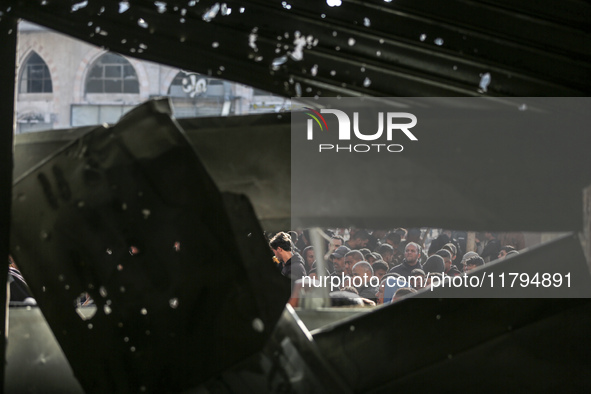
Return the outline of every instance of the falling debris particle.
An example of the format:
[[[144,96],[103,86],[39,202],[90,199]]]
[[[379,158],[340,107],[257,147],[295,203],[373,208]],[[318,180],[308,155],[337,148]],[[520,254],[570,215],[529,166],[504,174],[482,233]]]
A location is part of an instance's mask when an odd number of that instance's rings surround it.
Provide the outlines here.
[[[327,5],[331,7],[338,7],[342,5],[342,0],[327,0]]]
[[[487,92],[488,87],[491,81],[491,74],[487,72],[488,73],[486,73],[482,75],[479,83],[479,87],[483,92]]]
[[[287,62],[288,59],[287,56],[282,56],[274,59],[273,59],[272,63],[273,69],[278,69],[279,67],[280,66]]]
[[[139,18],[138,21],[137,20],[139,26],[143,28],[148,28],[148,24],[143,18]]]
[[[290,56],[293,60],[298,61],[304,60],[303,59],[303,50],[307,43],[307,42],[306,38],[300,35],[300,32],[296,32],[295,31],[293,45],[294,43],[294,49]]]
[[[444,41],[442,38],[436,38],[434,41],[435,44],[439,46],[443,45]]]
[[[363,23],[365,27],[369,27],[371,26],[371,22],[369,18],[365,17],[363,21]]]
[[[211,7],[203,14],[202,18],[205,22],[209,22],[214,19],[217,15],[220,9],[220,3],[216,3]]]
[[[421,42],[422,41],[425,41],[427,37],[427,35],[425,34],[421,34],[419,38]]]
[[[167,10],[167,4],[163,2],[155,2],[154,4],[157,8],[158,13],[160,13],[161,14],[166,12]]]
[[[369,87],[371,84],[371,80],[367,77],[366,77],[363,83],[364,88],[365,87]]]
[[[349,46],[354,46],[356,41],[355,40],[354,38],[349,38],[348,43]]]
[[[249,47],[253,49],[256,53],[258,50],[258,48],[256,43],[258,36],[257,31],[258,33],[258,28],[256,27],[254,27],[249,35]]]
[[[130,5],[128,1],[122,1],[120,2],[119,3],[119,11],[118,11],[120,14],[126,12],[130,7]]]
[[[71,6],[71,12],[75,12],[81,9],[86,7],[88,5],[88,1],[84,1],[82,2],[76,3]]]
[[[264,330],[264,322],[259,318],[255,318],[252,323],[253,329],[258,332],[263,332]]]

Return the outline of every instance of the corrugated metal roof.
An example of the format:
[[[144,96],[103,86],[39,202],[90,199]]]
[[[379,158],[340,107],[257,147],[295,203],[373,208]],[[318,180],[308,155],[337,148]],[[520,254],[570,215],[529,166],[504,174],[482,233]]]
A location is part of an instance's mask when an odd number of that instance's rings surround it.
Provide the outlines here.
[[[327,2],[292,1],[169,1],[165,2],[135,1],[123,13],[118,2],[90,1],[73,8],[74,2],[40,1],[36,7],[25,1],[3,1],[10,6],[10,13],[117,52],[243,83],[285,96],[354,96],[358,95],[387,96],[581,96],[591,93],[591,5],[583,1],[521,1],[517,4],[507,0],[481,1],[455,0],[436,2],[426,0],[370,1],[343,1],[340,6],[330,7]],[[479,87],[488,73],[491,79],[486,89]]]

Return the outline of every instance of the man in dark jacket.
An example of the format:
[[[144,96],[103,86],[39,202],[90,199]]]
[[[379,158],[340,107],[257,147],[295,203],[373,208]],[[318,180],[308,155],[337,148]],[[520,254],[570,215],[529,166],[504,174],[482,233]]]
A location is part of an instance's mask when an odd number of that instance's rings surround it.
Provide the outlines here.
[[[413,242],[411,242],[406,245],[405,250],[405,257],[402,263],[398,265],[391,269],[388,273],[396,273],[402,276],[407,279],[411,274],[412,270],[418,268],[422,268],[419,261],[421,256],[420,250],[420,246]]]
[[[487,241],[485,246],[481,255],[485,262],[489,262],[497,259],[500,251],[501,247],[500,241],[496,238],[496,234],[491,232],[485,232],[485,237]]]
[[[282,267],[281,274],[289,278],[293,281],[304,278],[303,277],[307,275],[302,257],[297,253],[292,251],[292,244],[290,236],[283,232],[279,232],[270,240],[270,246],[274,253],[276,258],[282,263]]]

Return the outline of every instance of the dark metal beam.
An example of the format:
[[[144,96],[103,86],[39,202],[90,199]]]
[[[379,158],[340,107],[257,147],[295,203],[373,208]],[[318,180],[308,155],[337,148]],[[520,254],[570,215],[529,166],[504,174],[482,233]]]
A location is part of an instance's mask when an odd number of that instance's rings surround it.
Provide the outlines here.
[[[6,284],[8,272],[8,265],[11,195],[13,160],[13,127],[14,117],[16,38],[17,22],[12,17],[1,16],[0,21],[0,35],[2,43],[0,49],[0,95],[3,99],[0,108],[0,258],[3,262],[0,266],[0,281]],[[0,305],[6,306],[6,291],[0,290]],[[0,321],[6,321],[7,309],[2,306],[0,316]],[[0,341],[0,351],[4,361],[6,341]],[[4,368],[0,368],[0,388],[4,388]],[[2,336],[6,335],[6,324],[1,324]]]

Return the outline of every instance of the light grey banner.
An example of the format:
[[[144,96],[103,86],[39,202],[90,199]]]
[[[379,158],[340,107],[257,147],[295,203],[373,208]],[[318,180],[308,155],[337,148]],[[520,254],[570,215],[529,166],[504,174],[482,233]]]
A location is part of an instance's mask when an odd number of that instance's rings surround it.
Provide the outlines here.
[[[292,228],[324,227],[329,228],[352,226],[371,229],[389,229],[401,226],[463,229],[473,231],[568,231],[574,234],[559,243],[544,245],[543,252],[531,252],[521,254],[522,267],[514,273],[504,265],[480,271],[480,280],[436,292],[450,296],[515,297],[587,297],[590,292],[589,270],[577,235],[582,229],[583,218],[582,189],[591,183],[591,157],[588,153],[591,98],[351,98],[313,99],[294,99],[292,118],[291,155]],[[491,292],[461,290],[491,288]],[[562,246],[564,255],[555,251]],[[439,288],[445,288],[448,282],[443,282]]]

